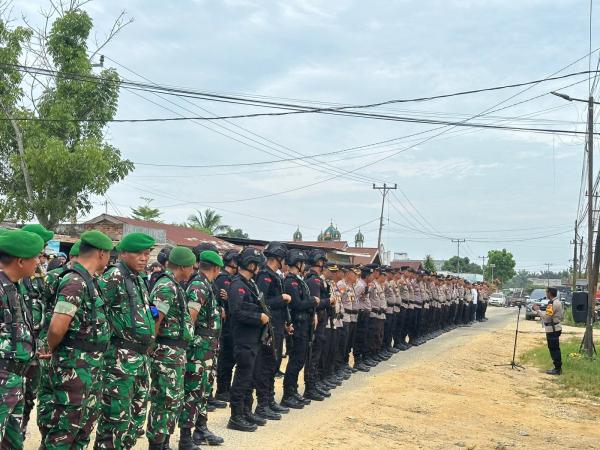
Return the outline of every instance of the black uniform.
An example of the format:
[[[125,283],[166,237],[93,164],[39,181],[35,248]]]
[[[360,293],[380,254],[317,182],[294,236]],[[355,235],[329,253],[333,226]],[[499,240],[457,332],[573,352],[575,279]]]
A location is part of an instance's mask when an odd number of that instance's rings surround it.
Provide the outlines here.
[[[237,275],[232,279],[229,291],[229,300],[230,328],[233,340],[233,353],[236,365],[236,371],[230,391],[230,402],[232,408],[243,408],[248,411],[252,404],[252,388],[253,376],[256,358],[260,345],[260,340],[263,326],[261,320],[262,309],[259,303],[259,290],[254,280],[246,280],[242,275]]]
[[[305,385],[308,387],[314,387],[315,383],[320,379],[320,369],[319,364],[322,352],[326,346],[326,323],[328,319],[328,314],[327,310],[330,305],[329,292],[323,281],[315,271],[310,270],[306,277],[306,283],[309,288],[311,296],[320,298],[320,302],[316,309],[318,321],[311,355],[311,360],[307,362],[308,369],[304,372]]]
[[[223,269],[213,282],[219,301],[225,312],[225,319],[223,322],[220,338],[218,359],[217,366],[217,397],[222,400],[228,400],[228,393],[230,389],[233,370],[235,363],[233,353],[233,345],[230,321],[229,306],[229,301],[221,301],[220,292],[223,288],[228,294],[233,276]]]
[[[283,284],[280,276],[269,267],[265,266],[259,273],[256,278],[256,282],[258,287],[265,297],[265,301],[271,312],[271,322],[274,333],[273,340],[269,345],[261,345],[258,356],[257,365],[255,372],[256,376],[254,382],[256,390],[258,405],[265,405],[274,399],[274,378],[277,367],[277,361],[273,353],[273,348],[279,349],[284,336],[284,326],[287,314],[287,307],[282,297],[283,291]],[[277,358],[282,358],[280,353]]]
[[[289,360],[286,369],[283,383],[284,387],[284,396],[293,393],[297,393],[299,373],[305,365],[310,333],[310,328],[312,325],[312,320],[315,304],[314,300],[311,296],[307,284],[297,275],[288,273],[284,281],[284,292],[290,295],[292,299],[290,305],[292,320],[294,327],[294,332],[291,338],[292,344],[290,349],[288,349]]]

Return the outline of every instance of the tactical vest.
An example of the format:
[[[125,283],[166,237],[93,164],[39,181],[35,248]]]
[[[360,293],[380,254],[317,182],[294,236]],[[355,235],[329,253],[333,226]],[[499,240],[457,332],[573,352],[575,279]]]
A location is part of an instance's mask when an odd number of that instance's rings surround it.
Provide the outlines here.
[[[2,310],[2,320],[6,327],[10,329],[11,336],[9,357],[5,359],[16,359],[17,354],[17,344],[21,342],[26,345],[31,347],[30,357],[35,353],[35,343],[33,337],[33,329],[31,316],[27,309],[23,309],[19,297],[19,293],[14,283],[8,278],[4,272],[0,272],[0,285],[8,299],[8,309]],[[29,335],[29,339],[25,338]]]
[[[155,282],[155,286],[161,279],[166,277],[174,284],[177,294],[177,303],[179,314],[179,335],[178,339],[158,335],[156,338],[156,342],[164,345],[181,348],[187,348],[189,344],[189,341],[184,340],[185,315],[186,309],[186,300],[181,287],[171,274],[165,272],[158,277]]]
[[[95,281],[88,273],[83,271],[76,267],[73,267],[62,272],[58,277],[57,284],[59,286],[62,279],[69,273],[75,273],[81,277],[85,284],[88,295],[91,303],[89,314],[83,314],[83,319],[81,325],[82,330],[77,332],[69,330],[59,345],[74,348],[88,352],[101,352],[106,351],[109,343],[98,342],[98,321],[96,299],[100,294],[100,290],[97,286]],[[58,299],[59,289],[56,290],[54,304]],[[91,339],[87,332],[88,326],[91,330]]]
[[[212,312],[215,306],[214,302],[215,294],[213,284],[206,280],[209,284],[209,288],[212,295],[208,307],[209,311],[207,315],[207,328],[203,327],[197,319],[194,325],[194,336],[213,337],[219,337],[219,330],[215,330],[214,327],[215,321]],[[188,288],[194,281],[205,282],[200,275],[197,273],[192,276],[188,282]]]

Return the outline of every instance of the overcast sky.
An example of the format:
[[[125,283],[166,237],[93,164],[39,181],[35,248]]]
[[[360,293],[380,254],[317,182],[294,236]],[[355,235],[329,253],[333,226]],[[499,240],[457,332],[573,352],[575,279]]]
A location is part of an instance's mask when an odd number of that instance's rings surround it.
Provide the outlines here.
[[[133,21],[104,51],[107,66],[117,68],[122,77],[138,81],[141,75],[154,82],[206,91],[347,104],[358,104],[436,95],[545,78],[588,54],[588,3],[581,0],[384,0],[367,2],[359,0],[226,0],[130,1],[97,0],[87,6],[100,37],[107,32],[123,4]],[[474,260],[493,248],[506,248],[514,253],[518,267],[541,271],[548,262],[556,269],[568,266],[572,253],[569,243],[577,210],[583,153],[583,138],[571,136],[462,128],[441,130],[362,150],[273,165],[212,168],[138,166],[125,181],[109,189],[109,213],[130,215],[130,207],[141,203],[139,197],[152,197],[168,222],[181,222],[196,209],[212,206],[222,214],[225,223],[244,229],[253,238],[290,240],[298,224],[306,240],[314,240],[331,219],[350,242],[360,224],[368,246],[376,246],[381,196],[371,183],[398,183],[385,212],[384,242],[386,249],[422,259],[427,253],[440,260],[455,255],[456,247],[449,238],[465,238],[460,252]],[[318,154],[388,140],[430,130],[436,126],[323,115],[239,119],[228,122],[177,122],[110,125],[107,138],[135,163],[194,165],[244,163]],[[378,113],[456,121],[537,96],[585,79],[581,76],[540,84],[522,93],[523,88],[377,108]],[[538,127],[585,131],[586,106],[545,95],[473,121],[524,127]],[[118,118],[168,117],[264,112],[255,108],[129,92],[121,90]],[[15,1],[15,11],[21,11],[34,21],[46,0]],[[572,96],[587,98],[588,81],[563,89]],[[587,57],[559,74],[588,70]],[[101,197],[89,217],[105,211]],[[594,34],[592,48],[600,47],[600,39]],[[521,238],[552,236],[523,242]],[[252,199],[291,190],[284,194]]]

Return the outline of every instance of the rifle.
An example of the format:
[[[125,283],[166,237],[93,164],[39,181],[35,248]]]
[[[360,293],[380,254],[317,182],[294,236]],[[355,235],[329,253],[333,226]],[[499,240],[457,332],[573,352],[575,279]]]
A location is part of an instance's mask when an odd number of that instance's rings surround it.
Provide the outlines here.
[[[263,329],[261,336],[261,341],[263,345],[270,346],[272,350],[273,354],[275,360],[277,360],[277,354],[275,346],[274,337],[274,331],[272,323],[272,316],[271,311],[266,302],[264,298],[264,293],[260,292],[258,296],[258,300],[264,314],[265,314],[269,317],[269,321]]]
[[[316,313],[316,306],[314,306],[310,310],[309,330],[308,337],[308,346],[306,359],[305,370],[310,367],[310,363],[312,356],[312,349],[314,337],[314,327],[313,323],[314,317]],[[296,277],[301,283],[303,287],[303,295],[309,295],[311,301],[314,305],[314,299],[310,295],[310,291],[308,286],[305,282],[300,276],[296,275]]]

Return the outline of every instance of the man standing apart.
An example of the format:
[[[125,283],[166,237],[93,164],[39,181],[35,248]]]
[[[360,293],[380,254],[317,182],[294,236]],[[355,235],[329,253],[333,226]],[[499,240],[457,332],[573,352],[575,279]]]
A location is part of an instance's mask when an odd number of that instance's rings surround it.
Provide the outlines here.
[[[52,393],[52,414],[48,433],[45,440],[45,449],[85,449],[89,443],[90,434],[99,416],[104,355],[109,343],[110,330],[105,311],[105,301],[99,288],[95,277],[104,271],[109,259],[113,244],[111,239],[99,231],[94,230],[82,233],[78,261],[71,269],[65,270],[59,277],[55,306],[48,330],[47,338],[51,359],[48,372]]]
[[[546,371],[547,374],[554,375],[560,375],[562,372],[562,361],[559,340],[562,330],[561,324],[564,314],[562,303],[557,297],[557,289],[550,287],[546,289],[546,295],[548,302],[545,312],[540,310],[539,305],[535,304],[532,307],[534,314],[540,317],[546,333],[547,343],[550,354],[554,364],[554,368]]]
[[[38,257],[44,246],[42,238],[35,234],[19,230],[0,232],[0,316],[2,320],[0,324],[0,397],[3,401],[0,405],[0,448],[23,449],[23,434],[21,427],[21,422],[24,409],[24,374],[35,353],[32,317],[18,288],[19,281],[34,274],[38,263]]]
[[[98,283],[106,302],[106,315],[112,331],[111,344],[105,355],[105,368],[103,372],[103,387],[100,418],[96,435],[95,449],[131,449],[139,437],[143,435],[149,387],[149,362],[148,351],[154,341],[155,328],[146,285],[140,274],[144,271],[148,262],[151,250],[155,243],[152,237],[143,233],[132,233],[125,236],[116,247],[120,254],[118,263],[110,268],[99,278]]]
[[[175,247],[170,252],[166,270],[162,276],[156,280],[150,298],[158,313],[155,323],[156,341],[157,345],[151,356],[151,389],[150,393],[151,405],[148,419],[147,434],[150,450],[161,450],[168,446],[170,435],[174,432],[184,399],[184,372],[186,360],[186,351],[193,335],[193,324],[200,309],[200,303],[188,302],[181,284],[190,278],[196,258],[192,251],[185,247]]]

